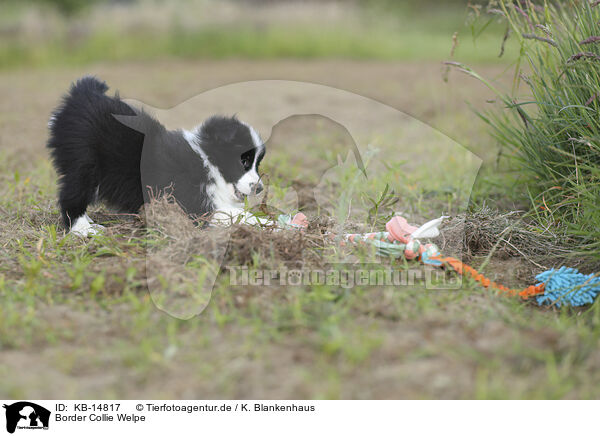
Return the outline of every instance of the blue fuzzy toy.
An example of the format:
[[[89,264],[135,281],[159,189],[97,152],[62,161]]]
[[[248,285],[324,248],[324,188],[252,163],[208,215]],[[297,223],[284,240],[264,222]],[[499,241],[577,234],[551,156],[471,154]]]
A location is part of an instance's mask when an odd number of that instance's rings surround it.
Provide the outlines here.
[[[559,308],[561,305],[580,306],[593,303],[595,298],[600,292],[600,276],[592,274],[586,275],[579,273],[577,269],[562,266],[559,270],[552,269],[536,276],[537,280],[544,283],[545,287],[545,293],[537,297],[538,304],[556,304]]]

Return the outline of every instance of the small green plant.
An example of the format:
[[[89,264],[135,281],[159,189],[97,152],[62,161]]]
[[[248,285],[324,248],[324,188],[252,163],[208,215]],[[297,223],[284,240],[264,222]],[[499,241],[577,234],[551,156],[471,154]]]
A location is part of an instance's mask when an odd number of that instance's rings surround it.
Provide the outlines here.
[[[514,2],[492,1],[486,11],[507,20],[507,34],[516,37],[520,45],[520,54],[517,60],[512,92],[502,93],[493,84],[465,65],[455,62],[448,62],[487,85],[500,99],[505,109],[479,112],[480,117],[492,128],[493,134],[503,146],[507,147],[527,176],[526,192],[531,198],[533,214],[544,228],[553,227],[561,230],[580,245],[597,253],[600,246],[600,113],[600,5],[599,1],[573,0],[553,4],[545,1],[538,5],[530,0]],[[522,92],[522,83],[525,87],[527,96],[518,98],[517,93]]]
[[[371,224],[372,230],[379,225],[384,224],[390,217],[389,213],[383,217],[380,212],[388,210],[398,202],[399,198],[394,191],[389,189],[389,184],[386,183],[385,187],[378,200],[374,200],[368,196],[367,199],[372,205],[368,213],[368,220]]]

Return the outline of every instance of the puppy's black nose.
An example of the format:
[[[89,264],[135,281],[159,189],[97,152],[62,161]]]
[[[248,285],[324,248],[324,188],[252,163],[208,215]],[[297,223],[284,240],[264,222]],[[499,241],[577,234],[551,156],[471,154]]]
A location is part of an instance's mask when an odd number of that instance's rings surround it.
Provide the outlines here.
[[[254,183],[250,185],[252,193],[256,195],[262,192],[264,188],[262,183],[258,182],[260,183]]]

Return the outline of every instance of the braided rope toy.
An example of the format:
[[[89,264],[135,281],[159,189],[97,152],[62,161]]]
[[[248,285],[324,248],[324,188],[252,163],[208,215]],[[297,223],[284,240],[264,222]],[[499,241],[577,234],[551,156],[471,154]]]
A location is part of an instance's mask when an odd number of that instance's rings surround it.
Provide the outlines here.
[[[535,298],[538,305],[581,306],[593,303],[600,292],[600,274],[585,275],[573,268],[562,267],[558,269],[551,269],[536,276],[537,284],[521,289],[508,288],[489,279],[472,267],[455,258],[442,256],[436,244],[420,242],[419,238],[433,238],[439,235],[439,227],[445,216],[428,222],[418,228],[409,224],[406,219],[400,216],[394,216],[386,225],[386,231],[361,234],[347,234],[340,236],[328,234],[332,239],[337,239],[340,245],[353,244],[367,244],[376,247],[378,254],[396,259],[402,257],[408,260],[417,260],[423,264],[444,268],[450,268],[460,275],[469,275],[484,287],[498,290],[509,296],[518,296],[525,300]],[[304,214],[298,213],[293,217],[289,215],[279,215],[277,224],[283,228],[290,228],[302,231],[308,227],[308,220]]]

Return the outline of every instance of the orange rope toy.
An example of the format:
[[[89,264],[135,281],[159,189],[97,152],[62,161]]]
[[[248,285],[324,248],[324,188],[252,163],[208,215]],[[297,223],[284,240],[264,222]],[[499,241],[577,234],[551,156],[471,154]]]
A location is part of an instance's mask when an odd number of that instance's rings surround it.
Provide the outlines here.
[[[505,293],[510,296],[514,296],[517,295],[524,299],[528,299],[535,296],[545,294],[545,284],[541,283],[537,285],[528,287],[522,290],[508,288],[489,279],[470,266],[453,257],[447,257],[435,256],[430,259],[441,261],[440,262],[445,265],[448,265],[459,274],[464,276],[467,272],[475,280],[480,283],[483,287],[488,288],[496,289]]]

